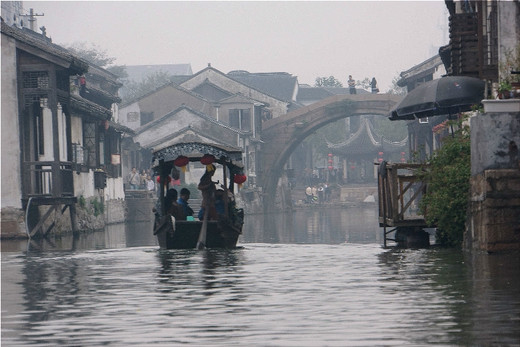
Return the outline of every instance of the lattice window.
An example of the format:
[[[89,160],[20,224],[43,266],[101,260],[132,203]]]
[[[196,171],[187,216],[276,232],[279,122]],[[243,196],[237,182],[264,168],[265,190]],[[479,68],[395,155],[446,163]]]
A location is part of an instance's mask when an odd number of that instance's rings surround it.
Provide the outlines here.
[[[49,87],[49,77],[47,72],[45,71],[31,71],[29,72],[23,72],[23,88],[31,88],[48,89]]]
[[[41,107],[47,107],[47,105],[48,99],[46,94],[34,94],[30,93],[32,94],[25,94],[24,97],[24,106],[25,108],[30,107],[35,103],[40,104]]]
[[[97,157],[96,152],[97,154],[96,141],[96,124],[93,122],[84,122],[83,126],[84,148],[84,153],[86,165],[90,167],[97,167]]]

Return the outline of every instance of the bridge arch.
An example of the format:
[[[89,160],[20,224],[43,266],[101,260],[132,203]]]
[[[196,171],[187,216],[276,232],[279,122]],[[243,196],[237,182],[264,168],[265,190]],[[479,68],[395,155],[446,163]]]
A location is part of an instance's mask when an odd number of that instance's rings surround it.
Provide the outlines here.
[[[264,142],[262,149],[262,174],[261,179],[264,195],[264,212],[268,213],[273,211],[277,185],[284,166],[291,154],[302,141],[318,129],[337,120],[358,115],[380,115],[385,116],[403,97],[398,95],[384,94],[361,94],[359,95],[337,95],[288,113],[282,116],[270,120],[263,123],[262,138]]]

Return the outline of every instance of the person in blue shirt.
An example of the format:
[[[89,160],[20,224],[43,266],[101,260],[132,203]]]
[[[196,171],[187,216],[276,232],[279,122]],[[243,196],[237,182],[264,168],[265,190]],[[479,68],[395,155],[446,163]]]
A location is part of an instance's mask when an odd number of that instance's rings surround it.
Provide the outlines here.
[[[182,209],[186,217],[191,216],[193,216],[194,210],[189,206],[188,201],[190,197],[190,191],[186,188],[182,188],[180,192],[180,196],[177,202]]]

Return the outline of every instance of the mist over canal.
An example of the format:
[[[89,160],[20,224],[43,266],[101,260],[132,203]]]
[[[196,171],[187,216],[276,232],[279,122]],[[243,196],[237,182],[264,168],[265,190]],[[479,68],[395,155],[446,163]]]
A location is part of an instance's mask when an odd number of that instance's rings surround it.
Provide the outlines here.
[[[292,214],[274,214],[264,222],[263,216],[247,216],[244,231],[236,250],[159,250],[149,222],[107,226],[106,230],[45,241],[19,242],[2,240],[2,343],[9,346],[36,345],[62,346],[193,345],[315,346],[378,345],[520,345],[520,256],[516,253],[503,255],[467,254],[457,250],[382,248],[382,232],[377,223],[377,212],[374,206],[361,207],[328,209],[320,208],[298,210]]]

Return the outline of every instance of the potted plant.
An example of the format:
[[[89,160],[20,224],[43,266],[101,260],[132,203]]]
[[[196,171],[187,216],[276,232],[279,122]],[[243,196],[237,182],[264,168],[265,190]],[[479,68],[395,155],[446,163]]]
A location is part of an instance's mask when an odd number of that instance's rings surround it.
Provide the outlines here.
[[[499,98],[520,98],[520,44],[517,44],[515,48],[506,51],[504,55],[504,59],[499,63],[499,78],[500,82],[497,91],[499,95]]]
[[[511,95],[512,87],[511,83],[507,80],[504,80],[500,82],[497,90],[499,99],[509,99]]]

